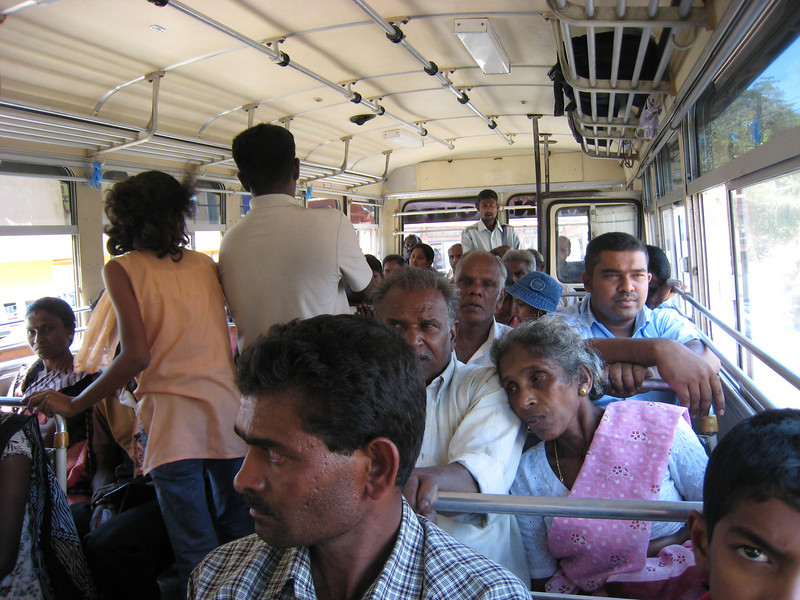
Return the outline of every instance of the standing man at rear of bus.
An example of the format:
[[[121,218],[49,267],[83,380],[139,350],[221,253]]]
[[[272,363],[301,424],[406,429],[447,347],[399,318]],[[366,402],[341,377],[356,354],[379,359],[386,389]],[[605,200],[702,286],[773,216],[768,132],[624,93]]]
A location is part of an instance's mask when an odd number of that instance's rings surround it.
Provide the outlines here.
[[[340,211],[304,208],[295,198],[296,182],[299,176],[299,161],[296,157],[294,138],[288,130],[277,125],[259,124],[237,135],[232,144],[233,157],[239,170],[238,176],[244,188],[253,195],[248,214],[224,236],[220,249],[219,269],[222,286],[238,332],[239,350],[243,351],[272,325],[322,314],[340,314],[350,312],[344,286],[356,292],[364,290],[372,280],[372,272],[360,248],[354,227]]]
[[[654,311],[645,306],[648,290],[648,255],[644,243],[627,233],[609,232],[594,238],[587,248],[583,280],[587,293],[582,301],[564,312],[575,318],[584,338],[589,340],[609,366],[610,385],[614,393],[599,400],[597,404],[604,406],[620,397],[629,396],[633,399],[675,402],[675,393],[657,391],[640,394],[642,380],[647,373],[645,368],[653,366],[678,395],[682,405],[690,407],[693,417],[699,410],[704,416],[712,402],[720,413],[724,410],[724,399],[717,373],[720,367],[719,360],[701,341],[693,324],[669,311]]]
[[[478,194],[476,206],[481,218],[478,222],[465,228],[462,233],[461,244],[464,255],[473,250],[481,250],[494,253],[501,257],[504,252],[509,249],[516,249],[520,248],[520,242],[513,228],[509,225],[501,225],[497,219],[499,208],[497,193],[490,189],[485,189]]]

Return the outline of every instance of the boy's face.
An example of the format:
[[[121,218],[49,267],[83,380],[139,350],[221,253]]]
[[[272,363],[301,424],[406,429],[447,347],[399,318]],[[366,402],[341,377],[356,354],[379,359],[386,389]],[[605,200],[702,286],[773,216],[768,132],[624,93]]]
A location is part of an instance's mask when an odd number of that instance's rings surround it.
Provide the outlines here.
[[[698,513],[693,512],[689,520],[695,557],[698,567],[709,573],[711,595],[714,600],[795,600],[800,598],[800,513],[781,500],[773,498],[763,502],[747,499],[738,503],[735,508],[716,524],[709,545],[705,519]]]

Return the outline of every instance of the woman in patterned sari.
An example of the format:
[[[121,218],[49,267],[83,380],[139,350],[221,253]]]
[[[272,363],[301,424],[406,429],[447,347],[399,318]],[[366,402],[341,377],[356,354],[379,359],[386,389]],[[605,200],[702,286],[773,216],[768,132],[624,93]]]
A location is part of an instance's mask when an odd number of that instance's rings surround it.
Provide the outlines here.
[[[75,316],[67,301],[52,297],[43,297],[30,304],[26,313],[27,340],[37,357],[33,363],[22,368],[11,386],[12,396],[21,397],[45,390],[59,391],[69,396],[76,396],[94,380],[96,374],[83,371],[76,371],[73,366],[73,356],[70,349],[75,333]],[[93,459],[90,447],[92,419],[92,411],[87,410],[67,420],[67,425],[70,444],[67,457],[68,477],[68,492],[71,502],[87,499],[91,493],[91,482]],[[54,430],[54,421],[39,413],[40,425],[46,445],[52,446],[51,438]]]
[[[700,500],[707,456],[688,421],[686,408],[640,401],[614,402],[602,411],[592,400],[601,397],[607,380],[602,361],[565,320],[555,315],[546,315],[538,320],[524,323],[494,344],[492,355],[512,408],[541,441],[524,452],[511,493],[517,495],[642,500]],[[534,590],[661,599],[675,598],[696,584],[699,574],[693,565],[691,550],[679,544],[688,539],[681,523],[518,516]]]
[[[35,417],[0,411],[0,533],[0,597],[18,600],[72,600],[97,598],[65,496],[48,463]]]

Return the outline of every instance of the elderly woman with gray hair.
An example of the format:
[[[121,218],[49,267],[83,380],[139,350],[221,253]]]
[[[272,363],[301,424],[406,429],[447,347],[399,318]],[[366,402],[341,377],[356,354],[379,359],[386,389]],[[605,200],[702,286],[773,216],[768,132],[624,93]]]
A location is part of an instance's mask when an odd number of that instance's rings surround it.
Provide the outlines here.
[[[535,321],[525,322],[493,344],[492,357],[514,412],[540,440],[523,454],[510,494],[531,496],[658,500],[700,500],[707,456],[691,427],[685,407],[637,401],[612,402],[604,411],[593,402],[603,395],[607,379],[602,360],[565,320],[556,315],[546,315]],[[522,515],[518,519],[525,546],[534,590],[562,593],[584,593],[645,598],[677,598],[696,582],[697,573],[690,550],[678,544],[686,540],[681,523],[664,523],[556,518]]]

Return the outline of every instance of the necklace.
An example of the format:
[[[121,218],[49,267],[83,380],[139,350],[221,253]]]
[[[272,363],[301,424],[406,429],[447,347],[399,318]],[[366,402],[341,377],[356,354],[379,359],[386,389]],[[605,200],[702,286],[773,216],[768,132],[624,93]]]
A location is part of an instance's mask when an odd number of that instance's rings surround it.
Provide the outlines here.
[[[559,461],[557,449],[557,445],[556,440],[553,440],[554,455],[556,464],[557,472],[559,478],[561,483],[565,485],[565,481],[562,474]]]

